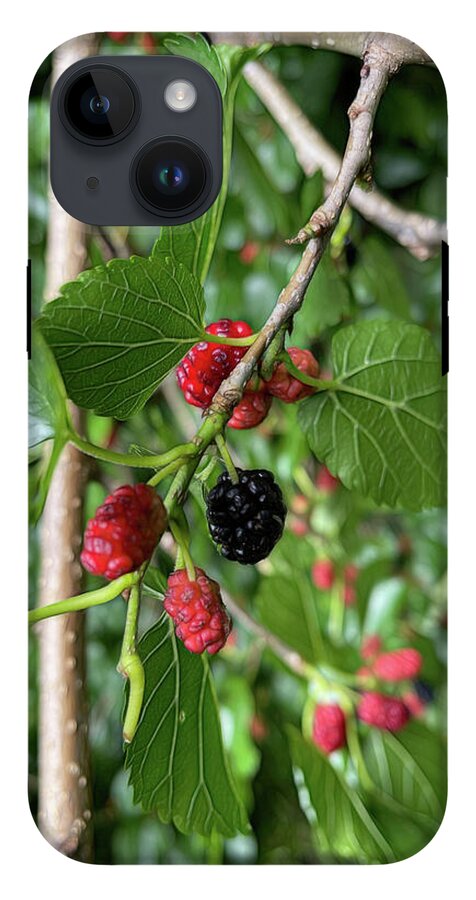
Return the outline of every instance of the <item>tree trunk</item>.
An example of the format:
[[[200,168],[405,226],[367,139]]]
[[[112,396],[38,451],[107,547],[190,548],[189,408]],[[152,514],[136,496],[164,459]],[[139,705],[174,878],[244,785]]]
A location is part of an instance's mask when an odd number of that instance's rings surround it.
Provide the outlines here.
[[[64,854],[82,861],[92,861],[91,797],[84,636],[85,614],[80,612],[45,621],[38,625],[39,647],[39,828],[48,842]],[[81,592],[82,580],[79,556],[83,524],[83,497],[87,474],[84,458],[73,446],[66,445],[53,476],[42,520],[40,539],[41,561],[39,603],[43,605]],[[49,199],[49,223],[47,249],[45,299],[53,299],[63,283],[76,277],[86,264],[86,226],[70,217],[51,195]],[[53,56],[53,84],[63,71],[77,60],[92,54],[96,49],[95,35],[85,35],[62,45]],[[77,409],[72,409],[76,427],[81,425],[81,415]]]

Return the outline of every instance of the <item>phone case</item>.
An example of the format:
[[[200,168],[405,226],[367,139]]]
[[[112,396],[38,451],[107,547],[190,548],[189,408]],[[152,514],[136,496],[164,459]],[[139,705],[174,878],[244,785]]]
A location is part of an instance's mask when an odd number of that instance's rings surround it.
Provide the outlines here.
[[[445,808],[446,504],[447,245],[446,240],[446,99],[441,75],[423,49],[397,35],[352,32],[335,34],[85,34],[56,49],[34,77],[30,98],[30,275],[32,323],[30,339],[30,807],[43,837],[64,855],[96,864],[376,864],[403,860],[426,846],[439,828]],[[193,59],[213,75],[223,100],[223,184],[218,198],[204,215],[187,225],[157,226],[86,226],[61,209],[49,184],[49,115],[52,84],[77,59],[126,54],[166,54]]]

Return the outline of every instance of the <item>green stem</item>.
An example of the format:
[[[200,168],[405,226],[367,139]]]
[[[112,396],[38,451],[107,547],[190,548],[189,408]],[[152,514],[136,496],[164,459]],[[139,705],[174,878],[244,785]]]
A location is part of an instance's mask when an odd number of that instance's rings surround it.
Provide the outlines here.
[[[127,603],[126,621],[120,658],[117,669],[123,676],[129,680],[129,693],[123,728],[123,738],[126,743],[130,743],[134,736],[141,712],[143,699],[145,682],[144,669],[136,648],[138,620],[140,605],[140,586],[137,582],[132,588]]]
[[[232,483],[237,484],[239,483],[239,477],[225,441],[221,433],[216,435],[215,442],[219,452],[224,462],[231,479]]]
[[[156,486],[158,484],[167,477],[171,475],[176,473],[184,464],[184,460],[185,459],[181,458],[170,463],[162,469],[149,479],[148,484],[152,486]]]
[[[68,438],[71,443],[84,453],[97,459],[116,464],[139,468],[153,468],[158,469],[164,467],[178,459],[191,456],[196,453],[196,446],[191,442],[179,445],[162,454],[154,455],[148,455],[124,454],[107,449],[108,448],[99,447],[83,439],[75,432],[71,432]]]
[[[215,335],[204,331],[202,341],[209,343],[241,347],[247,347],[252,345],[258,337],[257,332],[245,337],[227,337],[219,335]]]
[[[190,553],[187,541],[181,529],[176,520],[169,520],[169,527],[177,545],[186,568],[189,580],[194,581],[196,580],[196,576],[194,564]]]
[[[283,349],[285,338],[286,327],[282,327],[277,333],[271,342],[262,359],[260,368],[263,379],[267,381],[271,378],[277,359],[283,351]]]
[[[214,441],[217,434],[222,431],[227,417],[225,413],[213,412],[205,419],[195,437],[196,455],[185,460],[177,473],[164,501],[169,517],[173,517],[175,507],[182,504],[188,489],[191,480],[207,447]]]
[[[298,380],[303,383],[316,388],[316,390],[328,390],[335,386],[336,382],[314,378],[303,373],[292,361],[288,353],[285,351],[278,355],[277,359],[285,364],[288,371]]]
[[[140,569],[120,577],[101,588],[31,610],[28,615],[29,624],[58,615],[74,612],[105,603],[114,599],[127,589],[133,586],[141,577]]]

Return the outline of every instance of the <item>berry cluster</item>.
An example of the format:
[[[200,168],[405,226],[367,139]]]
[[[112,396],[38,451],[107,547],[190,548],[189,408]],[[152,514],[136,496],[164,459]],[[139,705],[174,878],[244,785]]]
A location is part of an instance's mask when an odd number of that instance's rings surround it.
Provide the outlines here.
[[[177,369],[177,377],[179,385],[188,403],[204,409],[208,408],[222,381],[227,378],[246,352],[247,347],[233,346],[225,344],[212,344],[204,341],[194,346],[186,355]],[[286,403],[294,403],[313,393],[315,388],[303,383],[289,373],[284,363],[280,362],[275,368],[270,379],[266,381],[260,380],[258,387],[248,384],[242,397],[228,423],[229,427],[240,429],[249,429],[257,426],[265,419],[270,409],[273,398],[277,398]],[[253,330],[246,322],[222,319],[206,327],[207,333],[219,336],[240,338],[250,336]],[[292,347],[287,351],[292,362],[302,373],[316,378],[319,373],[319,364],[310,351]]]
[[[322,559],[315,562],[311,571],[312,580],[316,587],[323,591],[327,591],[331,589],[335,583],[336,573],[335,567],[332,561],[328,559]],[[349,564],[344,568],[343,575],[344,580],[343,593],[343,600],[346,606],[354,605],[356,599],[356,594],[355,583],[359,573],[358,568],[353,564]]]
[[[233,346],[203,341],[195,345],[186,355],[177,369],[177,380],[187,402],[192,405],[204,409],[209,406],[222,381],[231,373],[246,352],[247,347]],[[206,327],[206,332],[217,336],[241,338],[252,334],[252,330],[246,322],[227,319],[222,319]]]
[[[268,470],[237,470],[238,483],[234,483],[228,473],[223,473],[208,495],[207,502],[207,517],[210,533],[213,539],[220,547],[221,554],[226,558],[244,564],[253,564],[267,557],[281,536],[284,526],[286,510],[281,490],[274,480],[273,474]]]
[[[165,530],[167,519],[166,511],[161,499],[150,485],[138,484],[120,486],[99,506],[94,517],[87,524],[81,556],[82,565],[94,575],[101,575],[111,580],[136,569],[151,556],[155,546]]]
[[[190,652],[200,654],[206,650],[211,655],[217,653],[224,645],[231,631],[232,625],[231,619],[222,601],[219,584],[207,576],[201,568],[195,568],[195,580],[191,580],[185,569],[176,570],[168,579],[167,590],[164,599],[164,608],[173,620],[176,635]]]
[[[424,682],[414,681],[412,689],[400,696],[386,694],[376,690],[367,690],[363,691],[357,704],[356,712],[359,720],[375,728],[395,732],[403,728],[412,716],[417,717],[421,715],[427,702],[432,698],[432,692]],[[419,673],[422,665],[422,658],[419,652],[412,648],[402,648],[394,651],[382,652],[382,642],[378,635],[373,634],[366,637],[362,642],[360,654],[367,664],[356,673],[366,678],[373,677],[385,682],[395,683],[412,679]],[[314,711],[312,734],[313,741],[324,753],[328,754],[346,745],[345,713],[337,704],[317,704]]]

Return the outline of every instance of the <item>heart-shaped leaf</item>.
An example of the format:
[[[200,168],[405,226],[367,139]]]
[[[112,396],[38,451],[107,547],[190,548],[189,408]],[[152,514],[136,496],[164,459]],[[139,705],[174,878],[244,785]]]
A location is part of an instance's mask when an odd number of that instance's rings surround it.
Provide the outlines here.
[[[185,267],[171,259],[133,257],[128,260],[114,260],[106,266],[86,271],[74,281],[63,286],[61,296],[48,304],[40,320],[43,334],[54,353],[70,398],[79,406],[94,410],[98,414],[124,419],[139,411],[165,377],[203,334],[204,297],[200,283]]]

